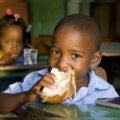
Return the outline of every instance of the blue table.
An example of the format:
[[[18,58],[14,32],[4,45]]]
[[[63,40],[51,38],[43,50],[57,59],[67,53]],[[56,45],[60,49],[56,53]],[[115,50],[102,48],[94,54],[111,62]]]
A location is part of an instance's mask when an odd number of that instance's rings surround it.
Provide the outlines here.
[[[120,109],[118,109],[106,107],[95,105],[72,105],[68,106],[59,104],[51,105],[46,104],[44,105],[39,104],[38,104],[31,105],[31,108],[36,109],[38,110],[33,112],[32,111],[28,111],[27,114],[26,112],[24,117],[23,115],[24,120],[37,120],[35,119],[40,120],[44,120],[42,119],[49,120],[120,120]],[[39,110],[41,110],[57,115],[61,117],[50,116],[46,114],[43,114],[43,112]]]
[[[62,118],[64,119],[57,118],[54,120],[60,120],[58,119],[63,120],[120,120],[120,109],[118,109],[107,107],[96,105],[72,105],[68,106],[59,104],[53,105],[47,105],[43,106],[38,104],[31,106],[36,109],[36,108],[39,109],[45,110],[51,113],[56,114],[64,117]],[[52,118],[49,120],[53,120],[53,118]]]

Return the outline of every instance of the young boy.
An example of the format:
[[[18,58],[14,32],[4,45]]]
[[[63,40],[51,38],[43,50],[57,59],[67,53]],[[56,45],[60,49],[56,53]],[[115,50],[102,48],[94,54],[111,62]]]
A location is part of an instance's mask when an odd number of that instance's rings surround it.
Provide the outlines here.
[[[95,75],[93,69],[97,67],[101,60],[101,53],[99,49],[100,48],[101,36],[100,30],[94,20],[90,17],[83,15],[78,14],[74,14],[68,16],[64,18],[59,22],[55,28],[53,35],[53,39],[50,54],[50,68],[54,68],[53,67],[57,68],[61,71],[65,71],[70,67],[74,68],[76,73],[76,77],[77,95],[73,98],[69,98],[61,103],[65,104],[94,104],[96,99],[99,98],[104,98],[117,97],[118,95],[114,89],[112,85],[111,85],[101,78]],[[28,102],[35,101],[36,99],[44,97],[44,93],[40,91],[44,87],[51,88],[51,86],[54,86],[55,80],[55,75],[51,74],[49,68],[45,68],[45,69],[38,71],[33,72],[27,75],[24,80],[23,83],[17,83],[12,85],[5,91],[0,96],[0,111],[1,113],[5,113],[10,112],[20,106]]]

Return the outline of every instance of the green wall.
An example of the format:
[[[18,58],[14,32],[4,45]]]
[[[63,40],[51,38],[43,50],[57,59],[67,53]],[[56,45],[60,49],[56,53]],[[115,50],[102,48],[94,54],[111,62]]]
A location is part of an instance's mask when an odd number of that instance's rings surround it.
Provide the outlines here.
[[[48,35],[52,34],[54,28],[57,23],[62,17],[66,15],[66,0],[26,0],[29,2],[30,8],[30,22],[32,25],[32,36],[44,35]]]

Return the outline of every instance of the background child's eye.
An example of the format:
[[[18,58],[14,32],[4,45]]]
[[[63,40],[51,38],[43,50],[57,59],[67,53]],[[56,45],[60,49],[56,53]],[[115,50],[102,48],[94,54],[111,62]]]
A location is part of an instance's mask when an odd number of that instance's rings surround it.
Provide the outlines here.
[[[72,57],[74,59],[75,59],[82,57],[78,54],[73,54]]]
[[[8,44],[12,44],[13,42],[10,40],[6,40],[4,41]]]
[[[51,54],[58,55],[60,55],[60,51],[56,50],[51,50]]]

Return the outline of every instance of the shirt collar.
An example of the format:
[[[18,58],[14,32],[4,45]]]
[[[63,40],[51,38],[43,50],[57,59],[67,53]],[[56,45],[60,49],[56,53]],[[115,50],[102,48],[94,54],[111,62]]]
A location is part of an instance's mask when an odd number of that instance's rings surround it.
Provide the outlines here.
[[[105,90],[103,89],[108,89],[109,87],[109,83],[108,85],[107,81],[103,80],[102,78],[96,75],[95,74],[93,70],[90,70],[89,73],[90,80],[88,86],[89,92],[91,92],[95,90],[93,89]]]

